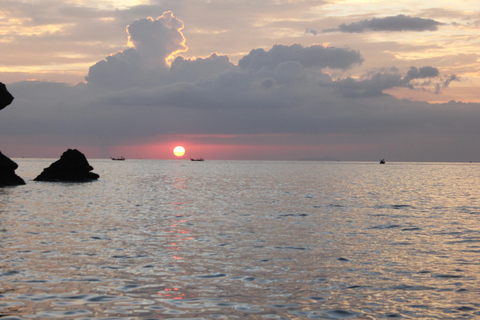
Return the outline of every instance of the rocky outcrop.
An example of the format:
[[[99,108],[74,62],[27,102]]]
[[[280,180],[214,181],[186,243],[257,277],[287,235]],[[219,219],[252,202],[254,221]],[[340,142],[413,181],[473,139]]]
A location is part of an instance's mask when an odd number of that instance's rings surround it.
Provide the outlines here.
[[[98,174],[91,172],[94,169],[89,164],[84,154],[75,149],[69,149],[63,153],[60,159],[53,163],[47,168],[45,168],[41,174],[34,179],[36,181],[61,182],[88,182],[99,178]]]
[[[0,151],[0,187],[7,186],[25,185],[24,180],[15,174],[15,171],[18,167],[17,163],[16,163],[9,158],[3,155]]]
[[[24,180],[15,174],[15,170],[19,167],[16,163],[6,156],[0,152],[0,187],[7,186],[25,185]],[[0,82],[0,111],[11,103],[14,98],[7,90],[5,84]]]
[[[0,82],[0,110],[1,110],[10,104],[11,104],[14,99],[14,97],[10,94],[6,88],[5,84],[4,84]]]

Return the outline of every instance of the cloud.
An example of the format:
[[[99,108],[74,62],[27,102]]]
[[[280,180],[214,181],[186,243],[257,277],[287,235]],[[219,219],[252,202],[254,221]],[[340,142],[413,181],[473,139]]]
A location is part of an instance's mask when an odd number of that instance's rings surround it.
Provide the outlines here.
[[[400,15],[381,18],[373,18],[369,20],[365,20],[348,24],[348,25],[344,23],[333,29],[324,29],[323,32],[335,32],[356,33],[360,33],[370,31],[388,31],[392,32],[407,31],[414,31],[418,32],[425,31],[436,31],[442,23],[439,22],[432,19],[427,19],[416,17],[411,17],[400,14]]]
[[[168,69],[168,60],[173,58],[177,53],[184,52],[188,49],[185,44],[185,38],[182,32],[184,25],[182,21],[174,17],[172,12],[168,11],[156,19],[150,18],[136,20],[127,27],[128,39],[128,45],[132,47],[109,56],[104,60],[98,62],[89,68],[89,74],[85,77],[89,85],[105,89],[124,89],[133,86],[144,86],[159,82],[162,76]]]
[[[396,87],[403,87],[404,85],[401,75],[397,72],[383,71],[385,72],[377,72],[368,76],[368,78],[359,80],[348,77],[329,84],[327,85],[334,87],[337,93],[343,97],[354,98],[359,98],[376,97],[384,95],[384,90],[390,89]]]
[[[170,82],[193,81],[204,78],[207,78],[218,73],[235,68],[235,64],[232,64],[227,56],[214,53],[205,58],[187,59],[181,56],[176,57],[171,66],[170,71]]]
[[[178,55],[169,67],[167,61],[187,49],[182,31],[184,26],[182,21],[174,17],[172,12],[166,12],[155,20],[151,18],[136,20],[127,27],[129,48],[111,55],[93,65],[85,78],[89,87],[105,90],[121,90],[133,87],[151,87],[170,84],[180,81],[192,82],[200,77],[205,77],[235,67],[229,60],[228,56],[213,54],[206,58],[186,59]],[[244,70],[255,70],[265,68],[272,70],[284,63],[293,61],[305,68],[318,68],[347,69],[362,63],[363,59],[358,51],[347,49],[314,45],[307,47],[297,44],[289,46],[276,44],[268,51],[261,49],[254,49],[240,60],[237,68]]]
[[[170,56],[173,56],[178,53],[187,51],[188,48],[185,45],[185,38],[181,31],[185,27],[182,21],[174,17],[172,12],[168,11],[161,16],[154,20],[153,18],[141,19],[135,21],[127,27],[128,39],[128,43],[141,54],[147,63],[160,64],[166,66],[166,62]]]
[[[324,68],[328,67],[334,69],[347,69],[356,64],[360,64],[364,61],[359,52],[353,50],[330,47],[325,48],[318,45],[313,45],[305,48],[299,44],[295,44],[290,46],[280,45],[276,44],[273,48],[268,51],[261,49],[257,49],[253,50],[239,61],[238,66],[242,69],[258,69],[265,67],[269,69],[273,69],[281,63],[289,61],[297,61],[303,66],[309,68]]]
[[[402,76],[395,67],[388,70],[384,70],[365,75],[362,79],[353,79],[349,77],[327,84],[329,86],[335,87],[337,93],[345,97],[357,98],[362,97],[372,97],[385,95],[383,91],[394,88],[406,88],[427,91],[437,94],[443,89],[447,87],[453,81],[459,81],[458,77],[454,75],[444,76],[440,76],[440,72],[437,68],[429,66],[418,68],[413,66]]]
[[[413,89],[429,90],[437,95],[442,89],[447,88],[452,81],[460,81],[460,79],[455,75],[440,76],[440,73],[438,69],[433,67],[428,66],[420,68],[412,67],[410,69],[402,80],[406,87]]]
[[[427,66],[428,67],[423,67],[419,69],[415,67],[411,67],[403,79],[406,83],[410,82],[412,80],[416,79],[420,79],[436,77],[440,74],[438,69],[433,67]]]

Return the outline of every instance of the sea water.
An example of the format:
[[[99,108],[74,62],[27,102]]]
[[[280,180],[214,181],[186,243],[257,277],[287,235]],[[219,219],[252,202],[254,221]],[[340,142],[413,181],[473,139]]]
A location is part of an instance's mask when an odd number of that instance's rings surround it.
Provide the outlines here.
[[[20,166],[16,172],[26,180],[26,186],[0,188],[0,317],[7,319],[381,319],[389,318],[470,319],[480,317],[480,165],[473,163],[421,163],[315,162],[219,161],[89,160],[100,179],[89,184],[33,182],[34,178],[55,160],[49,159],[15,159]]]

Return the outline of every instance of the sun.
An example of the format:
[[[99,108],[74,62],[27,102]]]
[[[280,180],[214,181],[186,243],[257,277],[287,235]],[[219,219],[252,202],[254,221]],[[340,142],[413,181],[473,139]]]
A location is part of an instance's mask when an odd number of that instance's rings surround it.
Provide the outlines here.
[[[184,155],[185,153],[185,148],[181,146],[176,146],[173,150],[174,155],[178,157],[180,157]]]

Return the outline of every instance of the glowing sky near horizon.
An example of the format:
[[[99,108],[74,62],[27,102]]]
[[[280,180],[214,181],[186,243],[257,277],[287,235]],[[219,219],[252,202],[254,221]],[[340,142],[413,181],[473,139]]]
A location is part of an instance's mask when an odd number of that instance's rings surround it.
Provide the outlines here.
[[[109,149],[126,155],[135,146],[168,145],[165,155],[171,152],[170,143],[181,140],[185,146],[201,145],[213,153],[216,146],[237,145],[238,153],[228,147],[230,153],[251,158],[312,158],[326,156],[350,159],[364,159],[373,154],[377,157],[388,157],[383,150],[400,158],[414,158],[417,151],[425,153],[422,159],[453,159],[462,152],[475,157],[473,142],[477,133],[471,124],[477,116],[480,86],[480,6],[473,0],[446,1],[326,0],[269,0],[263,1],[179,0],[6,0],[0,8],[0,79],[15,93],[16,99],[13,105],[2,111],[0,134],[5,148],[21,155],[37,148],[28,149],[29,142],[36,141],[57,150],[76,143],[88,148],[99,157],[108,156]],[[312,54],[316,45],[337,49],[336,61],[318,61]],[[289,51],[280,58],[271,48],[280,43]],[[434,148],[439,138],[452,145],[441,152]],[[146,158],[155,155],[163,157],[164,153],[139,148]],[[397,149],[411,136],[418,138],[403,150]],[[383,139],[378,136],[383,129],[390,133]],[[166,12],[172,12],[163,21],[156,21]],[[218,152],[219,157],[228,159],[228,154]],[[349,55],[344,61],[339,61],[341,54]],[[458,101],[457,105],[447,105],[450,100]],[[55,112],[50,120],[43,115]],[[257,154],[262,148],[267,155]],[[174,64],[175,57],[184,57]],[[247,157],[249,145],[252,151]]]

